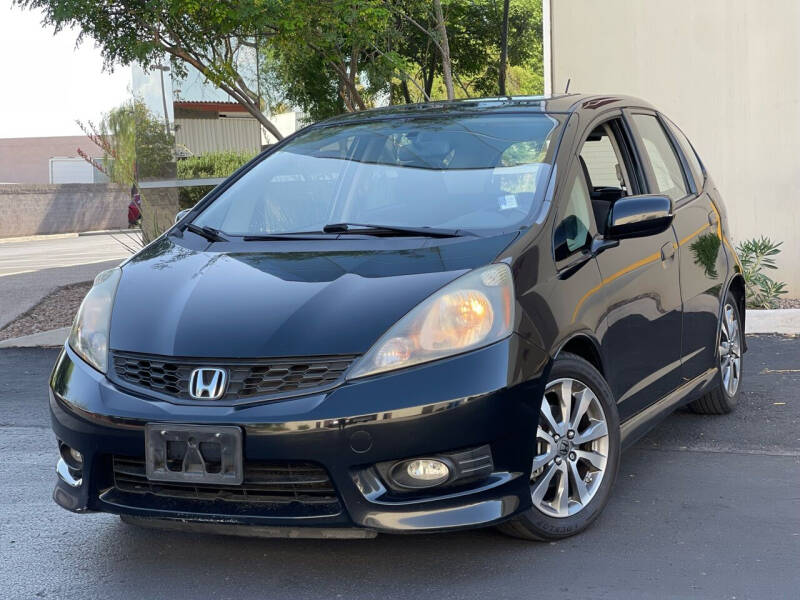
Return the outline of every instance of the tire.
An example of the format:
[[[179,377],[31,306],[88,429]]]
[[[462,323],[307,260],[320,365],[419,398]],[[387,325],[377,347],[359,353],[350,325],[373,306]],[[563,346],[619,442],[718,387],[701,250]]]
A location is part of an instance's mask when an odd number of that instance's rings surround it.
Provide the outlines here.
[[[531,492],[534,505],[525,512],[498,526],[499,530],[508,535],[528,540],[545,541],[559,540],[576,534],[586,529],[598,516],[608,502],[619,465],[620,451],[620,427],[616,405],[610,388],[600,373],[588,361],[569,353],[560,353],[553,366],[542,402],[531,474]],[[568,416],[565,420],[562,407],[564,398],[569,398]],[[578,478],[584,485],[579,487]]]
[[[737,301],[729,290],[726,295],[720,317],[717,334],[717,351],[715,355],[720,367],[720,375],[713,384],[712,389],[699,399],[689,404],[690,410],[695,413],[709,415],[721,415],[730,413],[736,406],[742,385],[742,343],[744,336],[741,317]],[[730,368],[730,374],[726,380],[726,368]]]

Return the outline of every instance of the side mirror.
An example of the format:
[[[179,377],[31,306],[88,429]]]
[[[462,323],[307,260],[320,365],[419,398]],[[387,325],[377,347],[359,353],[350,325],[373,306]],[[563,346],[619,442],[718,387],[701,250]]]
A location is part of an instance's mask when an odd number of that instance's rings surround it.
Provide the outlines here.
[[[605,238],[620,239],[639,237],[658,234],[666,230],[671,224],[673,217],[671,199],[665,196],[657,195],[624,196],[613,203],[610,213]]]
[[[189,213],[191,209],[183,209],[176,214],[174,223],[178,223],[181,220]]]

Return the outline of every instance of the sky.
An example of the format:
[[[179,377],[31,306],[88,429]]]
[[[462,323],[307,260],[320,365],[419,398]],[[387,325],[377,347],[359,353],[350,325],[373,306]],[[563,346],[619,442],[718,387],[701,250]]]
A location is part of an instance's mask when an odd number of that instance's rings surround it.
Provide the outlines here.
[[[102,70],[103,62],[100,53],[91,40],[84,40],[80,47],[75,48],[77,31],[63,31],[54,37],[52,27],[42,27],[39,13],[12,7],[10,0],[0,0],[0,114],[0,138],[82,135],[75,119],[99,121],[102,114],[129,98],[132,77],[130,68],[117,67],[112,74]]]

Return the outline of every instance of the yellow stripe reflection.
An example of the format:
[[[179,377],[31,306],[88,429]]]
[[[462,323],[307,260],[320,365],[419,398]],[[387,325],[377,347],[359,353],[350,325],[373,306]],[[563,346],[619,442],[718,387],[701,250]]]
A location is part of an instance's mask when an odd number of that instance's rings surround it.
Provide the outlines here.
[[[604,286],[618,278],[638,268],[646,265],[660,259],[661,253],[657,252],[626,267],[606,278],[602,279],[600,283],[588,291],[578,302],[572,316],[572,322],[574,323],[582,306],[589,297],[597,292]],[[716,232],[721,241],[729,248],[740,268],[741,266],[737,253],[734,251],[726,237],[722,234],[720,213],[714,203],[710,201],[710,204],[717,217]],[[680,240],[677,245],[673,244],[676,249],[684,245],[711,227],[711,223],[701,227],[694,232]]]

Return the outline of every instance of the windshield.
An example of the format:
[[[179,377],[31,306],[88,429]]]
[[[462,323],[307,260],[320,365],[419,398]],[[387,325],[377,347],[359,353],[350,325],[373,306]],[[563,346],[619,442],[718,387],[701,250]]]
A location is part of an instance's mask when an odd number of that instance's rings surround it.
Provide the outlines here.
[[[508,230],[528,222],[540,207],[555,148],[554,135],[559,122],[551,116],[539,113],[393,119],[311,129],[255,165],[212,203],[194,221],[195,225],[210,227],[229,235],[253,235],[319,231],[328,223],[364,223],[391,226],[444,228],[477,232],[481,230]]]

